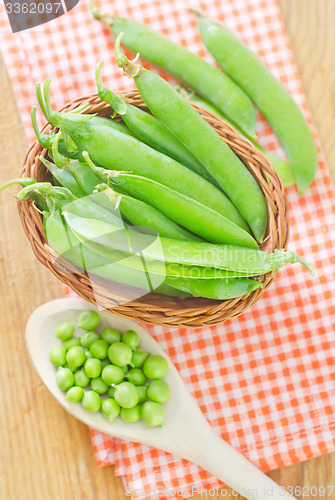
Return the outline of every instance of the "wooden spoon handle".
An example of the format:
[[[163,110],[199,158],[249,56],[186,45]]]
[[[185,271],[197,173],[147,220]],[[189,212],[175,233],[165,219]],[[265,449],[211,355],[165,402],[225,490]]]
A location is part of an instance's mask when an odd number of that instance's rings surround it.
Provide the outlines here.
[[[184,458],[196,463],[246,498],[248,500],[286,500],[295,498],[251,463],[247,459],[218,436],[209,427],[208,432],[202,434],[198,443],[193,443],[189,456]]]

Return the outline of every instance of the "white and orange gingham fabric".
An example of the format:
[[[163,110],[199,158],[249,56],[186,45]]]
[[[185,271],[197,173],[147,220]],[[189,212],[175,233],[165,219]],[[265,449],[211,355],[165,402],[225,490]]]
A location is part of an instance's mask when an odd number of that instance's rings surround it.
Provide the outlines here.
[[[291,228],[290,248],[305,257],[315,267],[316,277],[312,279],[302,265],[288,266],[279,272],[275,282],[260,301],[240,317],[219,326],[198,330],[149,327],[150,332],[171,357],[187,386],[216,432],[264,471],[290,464],[335,450],[335,221],[335,199],[332,184],[315,134],[319,150],[319,167],[316,179],[302,198],[293,187],[288,190]],[[30,107],[36,103],[34,84],[47,77],[52,78],[52,102],[56,109],[75,97],[95,93],[94,69],[98,59],[104,59],[103,81],[114,90],[132,87],[132,82],[122,76],[115,63],[111,31],[91,18],[86,0],[80,0],[79,5],[68,14],[43,26],[15,35],[11,34],[3,6],[0,11],[1,48],[12,82],[18,105],[29,139],[34,139],[29,117]],[[261,58],[289,90],[312,123],[277,3],[273,0],[107,0],[97,5],[102,8],[147,24],[209,61],[214,62],[202,44],[194,18],[187,8],[192,7],[221,22],[240,36]],[[130,489],[182,488],[194,485],[214,488],[220,486],[219,482],[197,466],[165,453],[142,445],[112,439],[97,432],[92,432],[93,447],[98,466],[115,464],[115,473],[122,476]],[[282,153],[271,130],[259,115],[258,124],[259,141],[277,153]]]

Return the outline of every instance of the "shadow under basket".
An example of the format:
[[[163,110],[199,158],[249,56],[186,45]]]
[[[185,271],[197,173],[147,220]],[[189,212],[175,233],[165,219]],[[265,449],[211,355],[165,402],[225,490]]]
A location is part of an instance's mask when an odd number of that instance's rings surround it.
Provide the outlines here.
[[[24,230],[35,254],[39,261],[51,270],[53,274],[81,297],[92,303],[110,310],[115,314],[145,323],[173,327],[183,327],[198,328],[218,324],[240,315],[261,298],[274,279],[275,272],[270,272],[257,279],[263,283],[263,287],[241,297],[222,301],[200,298],[176,298],[150,293],[130,302],[118,305],[117,298],[122,291],[119,286],[101,279],[94,283],[93,287],[90,279],[84,272],[66,261],[55,259],[55,255],[48,245],[43,226],[42,216],[31,201],[18,203],[18,209]],[[265,251],[272,252],[281,249],[286,249],[289,235],[288,212],[288,204],[280,178],[264,155],[230,126],[212,114],[195,105],[193,106],[216,131],[242,161],[255,178],[264,194],[268,210],[268,221],[265,239],[260,248]],[[47,151],[36,141],[29,150],[24,163],[22,177],[32,177],[39,181],[52,180],[49,173],[39,159],[39,155],[47,155]],[[85,113],[96,113],[102,116],[111,116],[112,110],[109,105],[101,101],[97,95],[89,97],[79,98],[61,109],[66,112],[88,103]],[[129,103],[145,109],[145,105],[137,91],[119,92]],[[41,132],[48,133],[53,127],[48,123]]]

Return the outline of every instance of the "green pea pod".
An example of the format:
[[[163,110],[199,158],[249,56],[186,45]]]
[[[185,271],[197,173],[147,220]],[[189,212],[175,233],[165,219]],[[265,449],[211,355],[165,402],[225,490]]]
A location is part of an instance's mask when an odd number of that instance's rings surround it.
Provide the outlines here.
[[[214,268],[213,267],[189,266],[181,264],[164,262],[155,260],[146,259],[147,268],[153,273],[163,275],[173,278],[201,279],[208,279],[212,280],[217,279],[235,278],[244,277],[249,277],[249,275],[245,276],[243,273]],[[77,236],[86,247],[110,261],[123,256],[130,255],[125,252],[109,248],[102,245],[91,240],[87,240],[77,234]],[[137,269],[141,268],[142,265],[137,256],[133,255],[131,260],[129,257],[127,261],[127,266]]]
[[[317,167],[317,149],[311,131],[301,111],[298,106],[284,87],[253,52],[238,38],[225,27],[195,12],[196,17],[203,41],[218,63],[249,96],[264,115],[280,140],[287,155],[300,193],[304,192],[313,180]]]
[[[39,129],[37,124],[36,113],[37,109],[35,105],[31,110],[31,119],[34,131],[37,138],[42,147],[46,149],[50,149],[52,146],[53,141],[55,136],[55,132],[53,130],[47,134],[42,134]]]
[[[34,178],[30,178],[20,178],[11,180],[1,185],[0,186],[0,192],[13,185],[18,185],[23,188],[16,197],[18,200],[20,194],[24,189],[29,188],[36,186],[37,182]],[[30,197],[37,206],[39,210],[44,211],[48,210],[47,204],[45,202],[44,198],[40,196],[37,192],[33,191]]]
[[[48,211],[62,211],[65,207],[68,212],[78,216],[85,214],[85,217],[95,220],[98,219],[119,228],[124,228],[125,225],[118,213],[108,199],[103,193],[94,193],[88,196],[79,198],[75,198],[69,189],[55,186],[48,182],[42,182],[27,186],[20,191],[17,196],[18,202],[32,198],[36,193],[51,205]]]
[[[47,134],[42,134],[39,129],[37,124],[36,113],[37,108],[34,106],[31,110],[31,119],[33,128],[38,141],[42,146],[43,148],[51,150],[56,136],[56,131],[52,130]],[[66,148],[63,138],[60,138],[58,144],[59,153],[67,157],[80,160],[81,158],[81,154],[78,150],[69,152]],[[41,100],[42,97],[40,84],[37,84],[38,94]]]
[[[259,287],[261,283],[252,280],[238,279],[203,279],[189,280],[181,278],[166,278],[157,288],[149,287],[145,271],[137,271],[118,263],[112,263],[91,251],[83,245],[62,221],[59,213],[45,218],[45,229],[50,245],[61,257],[88,273],[94,288],[96,280],[95,275],[114,282],[133,286],[131,292],[128,288],[126,292],[130,299],[143,295],[143,290],[147,292],[152,291],[166,295],[183,296],[193,295],[197,297],[201,296],[210,298],[223,300],[245,294]],[[190,290],[186,293],[182,288]],[[150,273],[151,280],[154,273]],[[199,295],[200,291],[204,295]]]
[[[71,191],[74,196],[79,197],[84,196],[84,192],[79,186],[72,174],[68,171],[64,169],[58,167],[53,163],[49,161],[44,157],[40,155],[40,160],[50,172],[55,180],[62,186],[67,188]]]
[[[97,87],[100,99],[108,103],[117,113],[121,115],[125,123],[134,134],[138,138],[146,144],[177,161],[205,178],[216,185],[215,179],[211,177],[203,166],[173,134],[160,122],[152,115],[137,107],[127,103],[119,96],[102,85],[100,74],[101,67],[103,63],[101,60],[96,67],[96,79]]]
[[[113,15],[105,15],[94,9],[91,1],[91,8],[94,17],[109,26],[116,36],[124,32],[123,44],[136,53],[140,53],[143,58],[161,67],[185,83],[201,95],[211,102],[243,130],[251,136],[255,135],[256,124],[254,111],[251,101],[241,89],[225,74],[205,61],[169,39],[145,26],[130,20]]]
[[[227,278],[225,274],[227,272],[211,268],[203,268],[203,272],[200,267],[191,267],[174,264],[168,264],[161,267],[157,261],[148,261],[146,258],[146,268],[151,277],[157,275],[164,276],[164,283],[181,291],[196,297],[202,297],[220,300],[225,300],[238,297],[249,293],[258,288],[262,287],[262,283],[251,279],[243,278]],[[136,270],[141,270],[141,260],[135,256],[129,256],[126,261],[126,265],[129,269],[130,275]],[[96,250],[97,245],[85,241],[81,240],[84,245],[88,243],[88,248]],[[110,255],[106,250],[103,254],[98,249],[97,253],[104,256],[108,259]]]
[[[69,213],[80,216],[85,212],[85,217],[90,218],[98,217],[102,220],[113,225],[118,230],[122,229],[127,230],[127,225],[123,221],[113,214],[113,204],[115,197],[111,199],[104,193],[95,193],[90,196],[78,199],[74,199],[69,191],[60,189],[48,183],[40,183],[28,184],[28,179],[20,180],[20,183],[27,187],[18,200],[24,200],[36,193],[46,198],[53,198],[56,213],[65,210]],[[225,271],[212,268],[207,268],[194,266],[190,267],[172,263],[165,263],[161,261],[152,261],[146,260],[148,270],[152,273],[156,275],[187,278],[194,279],[217,279],[235,276],[235,273]],[[115,250],[112,253],[110,250],[104,251],[98,245],[94,246],[91,241],[91,248],[98,254],[104,257],[110,262],[119,262],[127,260],[126,267],[139,271],[143,271],[143,261],[137,256],[132,256],[128,253]]]
[[[256,281],[252,279],[242,278],[231,278],[212,280],[192,279],[192,280],[180,278],[167,278],[166,283],[182,291],[190,294],[195,297],[203,297],[220,300],[227,300],[243,296],[263,286],[261,282]]]
[[[107,169],[116,170],[131,171],[136,174],[151,178],[194,199],[220,213],[243,229],[248,230],[247,224],[236,208],[226,195],[208,181],[172,159],[153,149],[132,137],[113,128],[106,124],[106,119],[89,115],[73,115],[66,113],[59,113],[52,110],[49,97],[48,88],[50,81],[46,81],[44,89],[45,105],[47,112],[47,118],[55,126],[70,134],[80,151],[87,151],[93,162]],[[110,118],[107,122],[113,122]]]
[[[95,190],[102,191],[111,202],[118,207],[122,215],[135,226],[145,228],[145,227],[154,229],[161,236],[177,239],[200,241],[201,239],[177,224],[168,218],[162,213],[150,205],[136,198],[126,195],[128,194],[121,190],[121,193],[117,193],[106,184],[97,185]],[[94,165],[86,151],[82,153],[84,157],[94,174],[104,183],[109,183],[109,178],[110,172]]]
[[[295,184],[296,180],[291,168],[289,164],[284,160],[278,157],[256,142],[255,140],[248,136],[238,129],[240,133],[253,143],[253,145],[263,153],[268,159],[280,177],[285,188]],[[222,120],[236,128],[236,126],[226,117],[210,103],[199,96],[179,86],[177,89],[180,94],[187,100],[199,106],[215,115]]]
[[[129,240],[133,246],[146,248],[146,257],[152,260],[162,260],[162,252],[165,262],[173,262],[188,265],[193,265],[223,269],[240,272],[246,274],[260,275],[278,269],[287,264],[301,263],[314,275],[312,267],[302,258],[293,252],[282,250],[272,253],[230,245],[217,245],[205,242],[196,242],[180,241],[161,237],[157,248],[147,236],[133,231],[128,231]],[[118,242],[113,236],[116,230],[114,226],[99,220],[87,219],[70,214],[64,212],[64,217],[72,230],[82,238],[112,249],[124,250],[122,241]],[[121,246],[116,247],[117,243]]]
[[[117,193],[106,185],[100,185],[96,188],[103,191],[103,192],[115,206],[117,206],[123,216],[134,226],[144,229],[154,229],[161,236],[189,241],[200,241],[201,239],[169,219],[163,214],[150,205],[140,200],[125,194],[121,194]]]
[[[115,47],[117,62],[127,75],[134,78],[137,87],[143,99],[152,113],[170,129],[188,148],[216,180],[248,223],[258,242],[262,241],[264,237],[267,223],[267,208],[264,196],[255,179],[245,166],[218,134],[176,90],[171,85],[158,75],[131,62],[119,52],[122,33],[116,40]]]
[[[37,182],[34,178],[26,177],[25,178],[21,178],[13,179],[4,183],[1,185],[0,186],[0,192],[6,189],[11,186],[16,185],[18,185],[22,187],[23,188],[27,186],[30,186],[36,183]]]
[[[115,176],[110,176],[110,181],[120,187],[132,196],[137,198],[151,205],[161,212],[167,217],[192,232],[213,243],[222,243],[238,245],[250,248],[258,248],[258,245],[251,235],[219,213],[198,202],[151,179],[128,173],[115,172]]]

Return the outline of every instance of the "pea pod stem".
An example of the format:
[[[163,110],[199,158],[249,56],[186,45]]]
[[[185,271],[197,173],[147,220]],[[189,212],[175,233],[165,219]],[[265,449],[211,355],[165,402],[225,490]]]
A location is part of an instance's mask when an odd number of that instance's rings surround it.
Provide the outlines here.
[[[36,90],[36,94],[40,108],[41,108],[42,112],[47,119],[49,121],[47,117],[47,110],[44,102],[42,88],[42,83],[37,83],[35,88]]]
[[[37,182],[36,180],[32,178],[27,177],[25,178],[21,178],[13,179],[4,183],[1,185],[0,186],[0,192],[1,192],[9,187],[13,186],[14,185],[18,185],[22,187],[23,188],[28,187],[36,183]]]
[[[140,53],[143,58],[161,67],[193,89],[212,103],[251,136],[255,136],[255,113],[251,101],[240,87],[235,84],[230,77],[194,54],[160,34],[141,24],[112,14],[102,14],[92,4],[91,8],[94,17],[105,24],[109,25],[113,32],[117,37],[120,33],[124,33],[123,44],[135,53]],[[124,65],[130,75],[139,70],[130,61]]]
[[[125,100],[102,85],[101,77],[100,72],[101,74],[101,68],[103,64],[102,60],[98,62],[96,67],[95,74],[96,82],[99,96],[101,100],[109,103],[116,113],[122,116],[126,114],[128,105]]]
[[[262,242],[264,237],[267,223],[267,208],[264,196],[255,179],[240,160],[216,132],[197,112],[171,85],[158,75],[144,68],[133,78],[144,101],[155,117],[165,124],[204,166],[215,179],[248,223],[258,242]],[[120,45],[116,43],[115,47],[118,64],[124,67],[124,58],[118,53]]]
[[[313,180],[317,167],[317,149],[311,131],[300,109],[288,92],[262,62],[243,42],[224,26],[207,18],[198,12],[194,11],[203,41],[218,63],[249,96],[260,110],[274,130],[286,153],[300,193],[305,191]]]
[[[35,105],[31,110],[31,119],[34,131],[38,141],[42,146],[42,147],[46,149],[50,149],[52,146],[55,135],[55,131],[52,131],[48,134],[42,134],[39,129],[37,123],[36,113],[37,109]]]
[[[87,130],[85,127],[85,123],[92,119],[95,115],[91,114],[63,113],[57,112],[53,110],[51,105],[50,98],[50,89],[51,79],[46,79],[42,84],[43,89],[41,92],[41,84],[36,84],[36,90],[39,104],[43,113],[48,121],[56,127],[62,128],[62,125],[66,129],[67,121],[77,123],[79,129],[78,132],[81,131],[82,135],[88,134]],[[80,130],[80,125],[82,126]]]

